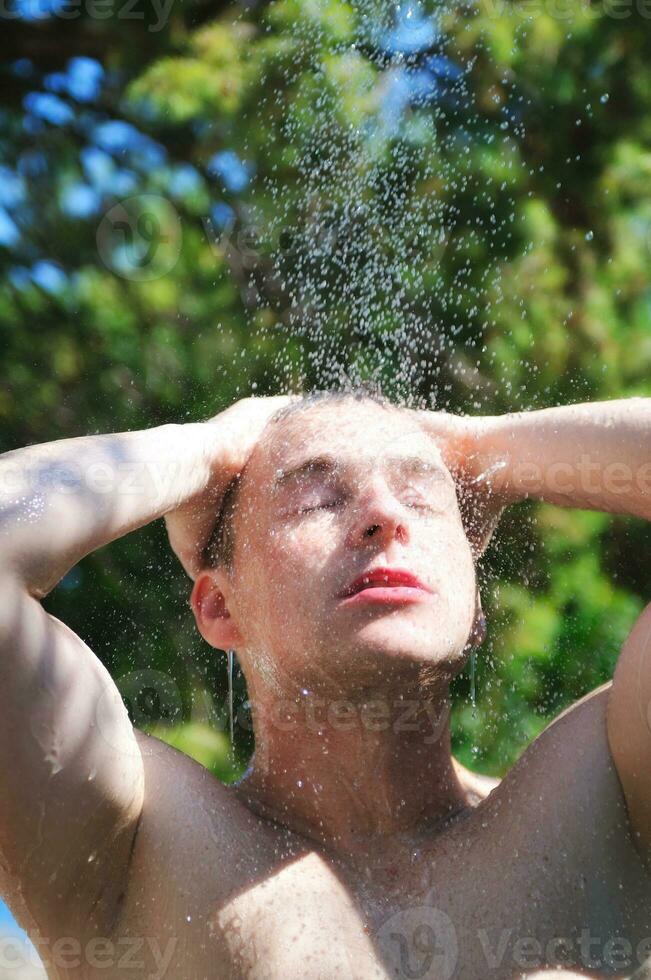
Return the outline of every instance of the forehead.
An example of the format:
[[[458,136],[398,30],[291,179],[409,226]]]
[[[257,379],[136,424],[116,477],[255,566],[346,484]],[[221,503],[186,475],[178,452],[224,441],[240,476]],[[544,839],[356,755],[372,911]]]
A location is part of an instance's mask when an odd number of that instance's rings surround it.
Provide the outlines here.
[[[360,403],[351,400],[336,404],[313,406],[286,418],[268,430],[268,438],[256,453],[258,474],[265,477],[265,482],[270,488],[279,476],[313,457],[331,457],[347,468],[366,468],[370,465],[390,464],[404,457],[418,457],[445,469],[437,447],[409,413],[396,407],[385,408],[374,403]]]

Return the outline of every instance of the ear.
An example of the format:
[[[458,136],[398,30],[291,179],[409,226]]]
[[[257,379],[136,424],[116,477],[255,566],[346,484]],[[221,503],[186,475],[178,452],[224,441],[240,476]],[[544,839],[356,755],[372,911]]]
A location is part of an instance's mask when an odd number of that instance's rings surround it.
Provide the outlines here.
[[[199,631],[204,639],[214,647],[221,650],[237,649],[243,645],[243,638],[227,607],[226,600],[223,589],[222,572],[206,571],[198,574],[191,595],[190,602]]]

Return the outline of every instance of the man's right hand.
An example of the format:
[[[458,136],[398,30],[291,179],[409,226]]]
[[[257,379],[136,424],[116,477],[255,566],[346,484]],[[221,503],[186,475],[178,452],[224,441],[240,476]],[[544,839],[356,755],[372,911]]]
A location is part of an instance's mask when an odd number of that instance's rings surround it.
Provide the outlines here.
[[[272,415],[295,400],[300,396],[285,395],[268,397],[251,397],[242,399],[202,424],[205,428],[205,453],[210,469],[211,477],[204,490],[180,507],[166,514],[165,519],[171,546],[190,577],[194,579],[201,568],[201,556],[215,523],[224,493],[230,481],[242,471]]]

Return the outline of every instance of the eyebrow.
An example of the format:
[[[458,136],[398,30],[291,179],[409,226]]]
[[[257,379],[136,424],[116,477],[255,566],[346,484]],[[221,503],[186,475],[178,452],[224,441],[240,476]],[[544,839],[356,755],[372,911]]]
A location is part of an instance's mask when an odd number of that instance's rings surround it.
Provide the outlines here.
[[[272,483],[272,493],[275,494],[292,479],[308,473],[323,473],[328,474],[342,470],[342,462],[328,453],[311,457],[285,470],[276,471],[276,476]],[[437,473],[443,476],[449,477],[449,471],[435,460],[423,456],[398,454],[385,457],[386,463],[397,464],[399,469],[423,473]]]

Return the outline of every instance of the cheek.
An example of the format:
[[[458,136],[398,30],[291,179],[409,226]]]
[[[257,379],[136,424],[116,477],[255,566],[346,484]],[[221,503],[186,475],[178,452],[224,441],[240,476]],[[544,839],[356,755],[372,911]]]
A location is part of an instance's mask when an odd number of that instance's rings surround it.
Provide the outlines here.
[[[332,553],[329,547],[328,554],[324,554],[323,529],[302,527],[298,528],[287,527],[282,534],[270,539],[266,559],[274,581],[273,591],[276,599],[293,612],[306,612],[315,608],[321,595],[332,586],[328,576],[333,573],[328,570],[328,555]]]
[[[464,620],[469,609],[471,618],[474,611],[474,604],[476,584],[475,567],[469,542],[461,525],[447,524],[440,528],[437,537],[436,579],[442,593],[460,620]]]

